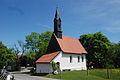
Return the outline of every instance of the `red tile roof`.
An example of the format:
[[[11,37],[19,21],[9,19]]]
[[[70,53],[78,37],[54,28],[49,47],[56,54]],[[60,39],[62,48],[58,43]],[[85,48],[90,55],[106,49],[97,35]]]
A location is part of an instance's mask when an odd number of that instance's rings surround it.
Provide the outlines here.
[[[54,59],[60,52],[61,51],[56,51],[58,52],[49,53],[44,55],[37,60],[36,63],[48,63]]]
[[[58,42],[58,43],[60,46],[62,51],[68,53],[74,53],[78,54],[87,53],[87,52],[84,48],[80,42],[77,38],[74,38],[66,36],[62,36],[62,39],[58,38],[56,38]]]
[[[28,56],[26,55],[16,55],[17,58],[23,57],[24,56]]]
[[[62,36],[62,39],[56,37],[56,39],[62,51],[68,53],[78,54],[87,53],[87,52],[84,48],[80,42],[77,38],[74,38],[66,36]],[[60,52],[61,51],[56,51],[58,52],[49,53],[44,55],[37,60],[36,63],[48,63],[54,59]]]

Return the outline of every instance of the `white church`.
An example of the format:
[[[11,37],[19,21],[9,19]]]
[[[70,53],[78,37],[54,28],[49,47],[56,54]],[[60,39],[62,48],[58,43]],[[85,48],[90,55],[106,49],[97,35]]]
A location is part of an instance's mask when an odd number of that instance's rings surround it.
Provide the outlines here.
[[[51,62],[55,62],[58,66],[59,64],[59,70],[63,71],[66,70],[85,70],[87,69],[86,64],[86,56],[87,52],[84,48],[80,42],[77,38],[74,38],[67,36],[62,35],[61,22],[61,21],[58,10],[57,8],[56,11],[54,21],[54,31],[50,40],[46,53],[42,56],[36,61],[36,73],[49,73],[53,72],[52,67],[52,66]]]

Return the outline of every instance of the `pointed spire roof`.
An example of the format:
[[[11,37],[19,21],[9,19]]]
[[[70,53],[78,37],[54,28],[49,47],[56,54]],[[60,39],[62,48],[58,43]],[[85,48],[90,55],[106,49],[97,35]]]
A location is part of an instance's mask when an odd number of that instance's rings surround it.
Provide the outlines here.
[[[62,33],[61,24],[61,20],[59,15],[58,8],[56,8],[56,11],[54,19],[54,31],[55,35],[59,38],[62,38]]]
[[[55,19],[58,19],[56,20],[60,19],[58,8],[56,8]]]

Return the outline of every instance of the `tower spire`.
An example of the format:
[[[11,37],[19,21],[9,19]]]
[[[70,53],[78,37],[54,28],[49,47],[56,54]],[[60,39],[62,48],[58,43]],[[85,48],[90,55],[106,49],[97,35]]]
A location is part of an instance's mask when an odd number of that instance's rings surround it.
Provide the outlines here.
[[[61,20],[59,14],[58,8],[56,8],[56,11],[54,19],[54,32],[57,37],[58,38],[62,38],[62,34],[61,25]]]
[[[58,8],[56,8],[55,18],[58,19],[60,18]]]

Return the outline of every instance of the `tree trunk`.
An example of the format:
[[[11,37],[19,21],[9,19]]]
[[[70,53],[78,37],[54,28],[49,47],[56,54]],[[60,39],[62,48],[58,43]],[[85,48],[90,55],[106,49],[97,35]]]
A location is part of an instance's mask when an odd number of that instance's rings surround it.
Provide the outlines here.
[[[110,79],[110,73],[108,67],[107,70],[107,79]]]

